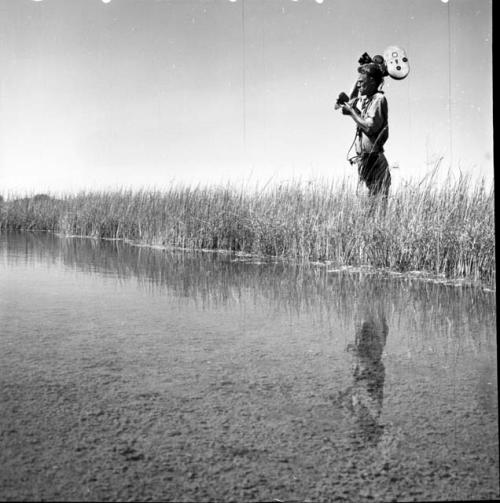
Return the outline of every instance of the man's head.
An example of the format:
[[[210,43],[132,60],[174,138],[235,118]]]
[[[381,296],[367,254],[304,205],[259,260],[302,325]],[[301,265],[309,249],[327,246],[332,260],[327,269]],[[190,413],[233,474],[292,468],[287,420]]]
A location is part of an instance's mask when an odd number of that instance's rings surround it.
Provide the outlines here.
[[[379,64],[375,63],[370,63],[362,65],[358,69],[358,79],[357,83],[361,95],[373,95],[378,89],[384,78],[384,74],[383,70]]]

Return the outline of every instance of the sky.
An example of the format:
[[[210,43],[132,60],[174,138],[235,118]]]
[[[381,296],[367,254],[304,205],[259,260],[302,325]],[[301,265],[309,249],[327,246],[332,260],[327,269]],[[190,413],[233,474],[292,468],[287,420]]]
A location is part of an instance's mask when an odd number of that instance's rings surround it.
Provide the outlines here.
[[[389,105],[390,136],[385,148],[394,183],[425,176],[439,162],[442,172],[465,173],[477,178],[493,179],[492,49],[492,0],[37,0],[0,0],[0,194],[35,192],[61,193],[95,189],[162,188],[175,184],[203,185],[212,183],[261,184],[291,181],[356,179],[356,172],[345,159],[355,133],[354,121],[333,108],[339,92],[349,91],[356,79],[359,56],[367,51],[373,57],[392,44],[407,50],[411,73],[403,80],[385,79],[384,89]]]

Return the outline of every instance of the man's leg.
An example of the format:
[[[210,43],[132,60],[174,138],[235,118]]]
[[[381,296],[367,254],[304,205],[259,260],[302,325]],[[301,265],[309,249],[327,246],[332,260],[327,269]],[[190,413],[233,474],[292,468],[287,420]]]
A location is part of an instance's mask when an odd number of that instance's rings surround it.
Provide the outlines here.
[[[382,201],[382,210],[384,217],[386,214],[388,199],[389,191],[391,183],[391,177],[390,172],[388,167],[387,167],[384,174],[382,182],[381,195]]]

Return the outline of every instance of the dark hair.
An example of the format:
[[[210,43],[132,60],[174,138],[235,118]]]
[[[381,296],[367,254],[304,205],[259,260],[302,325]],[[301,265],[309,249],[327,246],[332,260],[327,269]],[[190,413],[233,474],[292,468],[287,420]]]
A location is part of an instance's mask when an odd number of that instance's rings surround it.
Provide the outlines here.
[[[358,69],[359,74],[365,74],[369,76],[375,80],[377,84],[383,83],[384,78],[384,74],[383,70],[379,64],[375,63],[370,63],[362,65]]]

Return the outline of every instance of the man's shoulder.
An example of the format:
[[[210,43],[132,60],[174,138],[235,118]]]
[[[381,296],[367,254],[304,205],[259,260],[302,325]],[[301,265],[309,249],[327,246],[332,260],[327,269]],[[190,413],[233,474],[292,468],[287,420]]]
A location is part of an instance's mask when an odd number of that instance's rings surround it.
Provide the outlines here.
[[[378,91],[372,96],[371,103],[371,107],[386,109],[388,108],[388,104],[387,99],[384,93],[380,91]]]
[[[375,101],[383,102],[387,102],[387,99],[383,91],[377,91],[373,96],[372,100]]]

